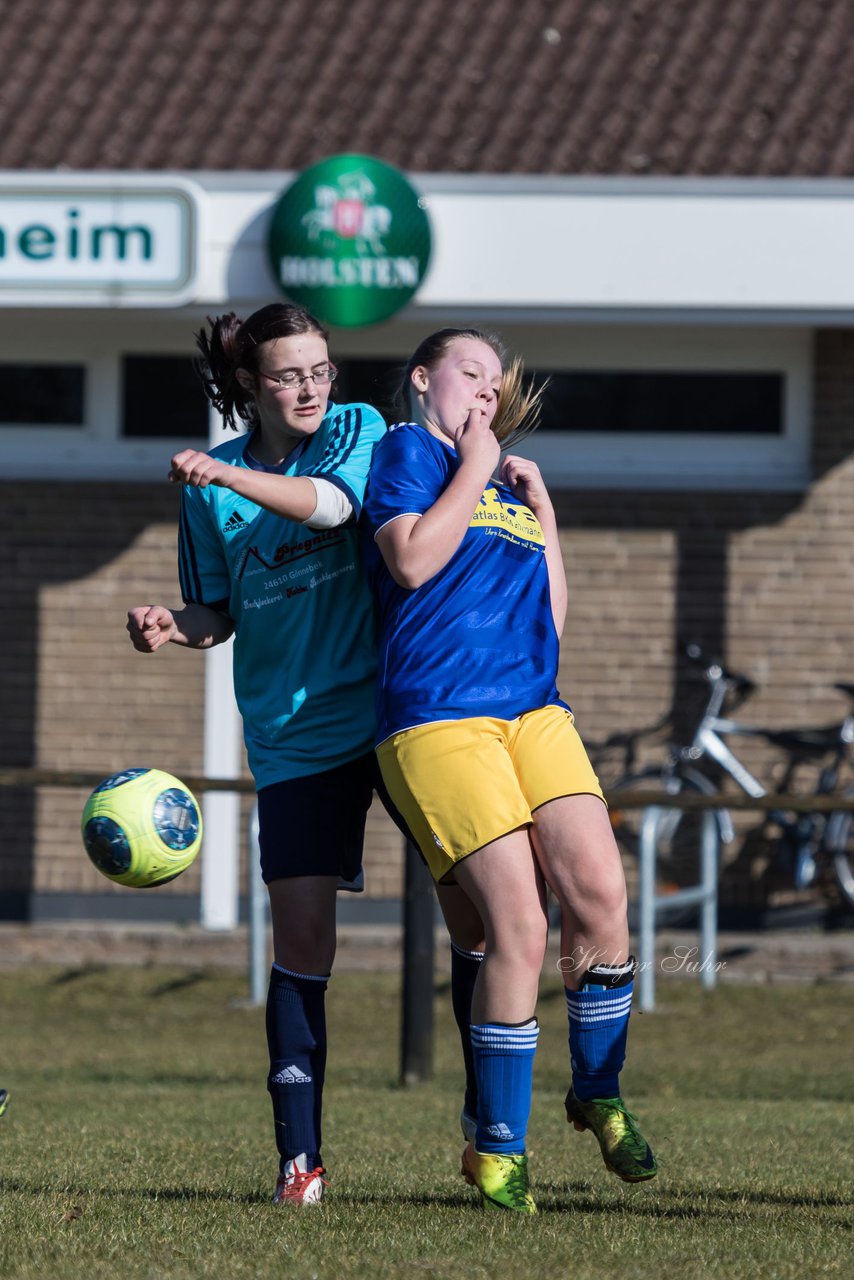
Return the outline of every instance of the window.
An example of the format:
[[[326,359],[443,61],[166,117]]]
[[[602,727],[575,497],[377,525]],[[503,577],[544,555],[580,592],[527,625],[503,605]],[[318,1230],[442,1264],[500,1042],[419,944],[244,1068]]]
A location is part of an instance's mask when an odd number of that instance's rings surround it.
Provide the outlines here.
[[[192,357],[180,355],[125,355],[122,361],[122,412],[123,436],[130,438],[168,438],[182,440],[207,439],[209,418],[208,403]]]
[[[808,329],[780,327],[607,326],[504,329],[508,348],[522,352],[536,381],[549,376],[540,429],[517,445],[517,452],[536,460],[549,484],[558,488],[649,489],[799,490],[809,481],[812,365],[812,336]]]
[[[81,427],[84,422],[85,385],[85,370],[82,365],[4,364],[0,365],[0,424],[9,425]]]
[[[600,371],[552,372],[544,395],[540,431],[560,431],[690,433],[695,435],[719,432],[729,435],[780,435],[783,428],[783,377],[780,373],[635,371]]]
[[[393,403],[405,362],[385,359],[359,359],[353,358],[336,361],[339,373],[333,388],[332,398],[336,403],[363,402],[374,406],[390,424],[400,416]]]

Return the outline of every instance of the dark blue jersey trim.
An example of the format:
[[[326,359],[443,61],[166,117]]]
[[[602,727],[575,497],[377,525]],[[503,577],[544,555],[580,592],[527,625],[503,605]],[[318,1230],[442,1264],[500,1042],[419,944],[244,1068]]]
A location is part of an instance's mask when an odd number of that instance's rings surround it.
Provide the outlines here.
[[[321,467],[309,473],[318,476],[327,476],[329,472],[337,469],[347,461],[357,445],[362,425],[362,412],[360,406],[354,406],[346,409],[341,416],[341,421],[334,424],[333,429],[335,437],[334,443],[330,440],[332,448],[328,446],[321,461]],[[349,431],[350,438],[347,446],[342,452],[334,452],[340,448],[339,438],[343,436],[345,440]],[[349,420],[352,414],[354,420],[352,427]],[[331,454],[330,459],[327,463],[327,456]]]
[[[202,603],[201,598],[202,593],[201,578],[187,514],[185,493],[182,493],[180,512],[179,539],[179,581],[184,603]]]

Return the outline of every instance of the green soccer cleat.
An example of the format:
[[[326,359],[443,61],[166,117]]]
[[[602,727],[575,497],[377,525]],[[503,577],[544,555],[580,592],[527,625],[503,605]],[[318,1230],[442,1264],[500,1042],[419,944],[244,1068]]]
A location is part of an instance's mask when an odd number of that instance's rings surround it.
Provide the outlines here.
[[[480,1192],[484,1208],[514,1211],[529,1214],[537,1213],[536,1205],[529,1191],[527,1155],[507,1155],[478,1153],[470,1142],[463,1152],[461,1172],[467,1183],[476,1187]]]
[[[570,1088],[565,1100],[567,1119],[578,1131],[591,1130],[598,1140],[604,1162],[608,1170],[627,1182],[639,1182],[654,1178],[657,1172],[657,1165],[651,1149],[639,1129],[636,1118],[628,1111],[621,1097],[594,1099],[584,1102],[576,1098]]]

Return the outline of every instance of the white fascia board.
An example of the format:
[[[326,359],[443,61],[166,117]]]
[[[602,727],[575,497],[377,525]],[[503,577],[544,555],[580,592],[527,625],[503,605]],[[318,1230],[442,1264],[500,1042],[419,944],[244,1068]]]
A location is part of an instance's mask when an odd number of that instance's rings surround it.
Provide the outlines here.
[[[427,277],[400,319],[427,320],[456,312],[506,318],[606,322],[643,322],[849,324],[854,322],[854,256],[850,251],[850,229],[854,222],[854,179],[576,178],[548,176],[411,174],[410,181],[424,195],[433,227],[434,249]],[[296,176],[295,172],[25,173],[0,172],[0,183],[46,190],[111,188],[131,195],[138,188],[184,190],[196,206],[198,251],[194,283],[169,297],[137,296],[130,290],[88,300],[73,290],[50,298],[54,305],[150,308],[159,304],[199,311],[228,304],[244,308],[281,296],[267,261],[267,231],[274,206]],[[28,290],[1,300],[11,306],[41,305]]]
[[[418,296],[422,305],[456,305],[462,295],[478,306],[591,309],[595,308],[748,311],[854,308],[854,258],[845,249],[854,216],[854,200],[782,199],[673,196],[526,197],[505,195],[490,197],[434,196],[428,205],[437,228],[453,228],[453,233],[437,231],[436,262]]]
[[[434,233],[433,256],[426,280],[407,310],[410,315],[459,309],[585,319],[742,319],[845,324],[854,319],[854,256],[850,252],[850,229],[854,222],[854,181],[789,179],[602,179],[410,174],[410,179],[425,195]],[[266,299],[279,293],[267,263],[266,232],[272,209],[294,174],[193,174],[206,193],[206,236],[200,257],[199,303]]]

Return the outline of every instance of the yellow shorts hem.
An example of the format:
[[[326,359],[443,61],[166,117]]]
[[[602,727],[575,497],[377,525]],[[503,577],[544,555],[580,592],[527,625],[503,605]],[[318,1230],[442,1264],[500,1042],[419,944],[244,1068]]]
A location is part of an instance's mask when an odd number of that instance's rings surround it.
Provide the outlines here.
[[[448,876],[456,863],[496,840],[532,822],[535,811],[549,801],[566,795],[589,794],[605,799],[567,708],[552,704],[510,721],[487,717],[445,720],[415,727],[390,736],[376,748],[380,766],[391,797],[405,819],[436,882]]]

